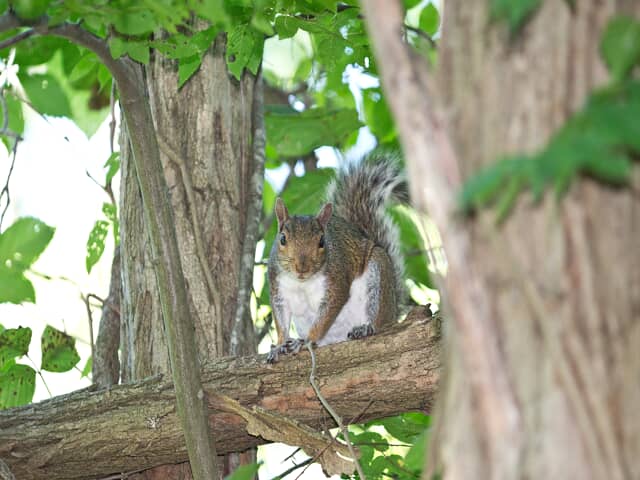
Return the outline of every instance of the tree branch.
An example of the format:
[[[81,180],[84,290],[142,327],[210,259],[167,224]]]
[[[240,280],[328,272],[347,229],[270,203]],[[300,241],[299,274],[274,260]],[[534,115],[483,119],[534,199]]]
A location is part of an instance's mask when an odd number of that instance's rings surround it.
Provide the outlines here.
[[[86,389],[38,403],[0,412],[0,456],[20,480],[100,478],[120,472],[128,472],[186,460],[187,454],[175,408],[175,394],[171,382],[154,377],[132,385],[119,385],[107,390]],[[362,422],[411,410],[431,411],[438,381],[440,365],[440,344],[437,324],[406,321],[369,338],[316,349],[318,374],[325,398],[344,419],[357,418]],[[324,428],[334,425],[308,384],[310,357],[306,351],[273,365],[264,364],[264,357],[219,358],[202,368],[204,391],[230,396],[246,407],[258,406],[270,412],[288,416],[307,425]],[[245,450],[265,441],[247,434],[245,422],[239,416],[214,410],[210,403],[208,424],[213,426],[219,454]]]

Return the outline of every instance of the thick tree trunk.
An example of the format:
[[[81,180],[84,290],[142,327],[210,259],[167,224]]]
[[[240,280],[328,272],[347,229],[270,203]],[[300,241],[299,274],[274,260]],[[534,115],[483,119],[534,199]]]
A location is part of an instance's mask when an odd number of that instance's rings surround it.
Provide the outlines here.
[[[156,55],[147,68],[146,82],[174,212],[176,233],[182,254],[182,263],[195,324],[200,362],[205,362],[228,353],[237,299],[241,258],[247,225],[246,211],[254,188],[251,182],[255,167],[253,146],[255,77],[246,72],[239,83],[228,74],[224,57],[225,41],[221,35],[203,60],[200,70],[178,91],[176,63]],[[123,381],[133,381],[169,371],[169,361],[151,254],[145,232],[137,180],[128,158],[130,153],[125,132],[122,148],[123,156],[121,207],[123,284],[121,349]],[[256,350],[250,316],[245,314],[238,353],[251,353]],[[167,471],[164,478],[172,478]]]
[[[175,411],[175,396],[172,383],[165,378],[153,377],[131,385],[120,385],[107,390],[86,389],[38,403],[0,412],[0,458],[6,462],[19,480],[99,478],[109,475],[123,474],[123,478],[136,478],[132,473],[155,466],[186,461],[187,454],[180,424]],[[345,342],[318,349],[316,375],[323,395],[345,421],[366,421],[412,410],[430,412],[437,387],[440,368],[440,338],[438,322],[413,321],[401,324],[361,341]],[[213,360],[204,367],[201,375],[204,389],[211,394],[223,394],[237,400],[246,407],[259,406],[271,412],[281,414],[316,428],[333,427],[333,422],[321,405],[309,383],[310,357],[307,351],[273,365],[265,364],[264,357],[222,358]],[[210,419],[216,441],[216,450],[222,454],[245,450],[265,441],[247,434],[245,421],[237,415],[220,411],[219,407],[210,404]],[[190,478],[188,464],[162,466],[144,472],[146,479]]]
[[[490,309],[494,330],[489,334],[497,339],[502,368],[517,409],[515,437],[498,446],[497,456],[490,453],[496,446],[487,441],[477,395],[465,359],[472,355],[463,346],[454,323],[447,345],[446,363],[427,475],[441,473],[445,479],[480,478],[553,478],[608,479],[640,478],[640,422],[634,412],[640,404],[640,273],[640,200],[636,193],[640,187],[640,173],[636,167],[632,188],[612,189],[585,179],[577,182],[560,202],[551,193],[537,206],[524,194],[502,227],[497,227],[493,213],[481,213],[466,225],[471,233],[471,261],[490,290]],[[447,0],[440,54],[437,94],[449,116],[447,125],[464,179],[505,153],[535,151],[582,105],[588,93],[607,79],[598,51],[603,28],[614,13],[640,11],[637,2],[589,0],[574,2],[545,0],[529,24],[514,38],[509,37],[503,25],[488,21],[489,2],[466,2]]]

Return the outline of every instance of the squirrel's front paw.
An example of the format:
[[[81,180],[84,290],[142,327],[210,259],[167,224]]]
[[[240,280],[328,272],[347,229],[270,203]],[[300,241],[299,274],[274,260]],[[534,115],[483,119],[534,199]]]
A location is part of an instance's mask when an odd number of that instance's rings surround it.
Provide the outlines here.
[[[299,353],[302,348],[306,345],[307,341],[303,339],[288,339],[283,343],[279,345],[272,345],[269,353],[267,357],[267,363],[276,363],[279,359],[279,355],[286,355],[295,354]]]
[[[373,335],[375,332],[373,326],[370,324],[365,324],[353,328],[347,335],[349,340],[364,338]]]

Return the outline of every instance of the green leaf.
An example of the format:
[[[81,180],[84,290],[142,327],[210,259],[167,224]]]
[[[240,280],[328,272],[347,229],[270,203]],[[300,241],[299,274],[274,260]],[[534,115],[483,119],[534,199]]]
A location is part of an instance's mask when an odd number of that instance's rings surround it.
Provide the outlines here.
[[[199,55],[193,55],[195,56],[184,58],[179,58],[178,77],[178,88],[181,88],[192,75],[198,70],[200,66],[203,58]]]
[[[105,240],[107,236],[109,227],[109,222],[102,220],[97,220],[89,235],[87,244],[86,268],[88,273],[90,273],[92,268],[99,260],[104,252],[105,244]]]
[[[24,130],[24,120],[22,102],[13,95],[11,94],[5,94],[6,104],[7,104],[8,124],[8,129],[17,134],[22,135]],[[0,125],[4,125],[4,112],[0,108]],[[8,144],[6,149],[10,150],[10,146]]]
[[[47,225],[43,222],[33,217],[22,217],[18,219],[0,235],[0,266],[18,272],[22,272],[30,267],[37,259],[49,243],[55,231],[55,229]]]
[[[535,201],[539,201],[547,187],[553,186],[558,198],[564,194],[578,175],[587,175],[605,183],[619,186],[628,182],[632,172],[632,161],[640,156],[640,124],[637,120],[640,116],[640,81],[623,79],[602,90],[593,93],[584,108],[572,116],[560,130],[555,133],[546,148],[534,155],[508,157],[481,171],[466,182],[461,193],[461,207],[467,211],[491,204],[497,204],[497,218],[500,222],[510,211],[518,194],[527,187],[531,189]]]
[[[404,459],[404,466],[415,473],[418,478],[424,466],[425,460],[426,447],[428,438],[428,430],[424,430],[421,434],[417,436],[413,445],[407,453]]]
[[[41,340],[42,358],[41,369],[52,372],[65,372],[70,370],[79,362],[80,358],[75,347],[75,339],[65,333],[47,325],[42,335]]]
[[[230,21],[225,9],[225,4],[224,0],[196,0],[191,2],[190,1],[191,6],[196,13],[203,18],[210,21],[215,25],[223,25]]]
[[[239,466],[233,473],[225,477],[225,480],[253,480],[255,477],[262,463],[252,463]]]
[[[150,56],[149,47],[146,42],[127,42],[127,52],[130,58],[140,63],[145,65],[149,63]]]
[[[419,28],[431,36],[435,35],[438,31],[440,22],[440,16],[438,11],[434,4],[430,3],[421,11],[419,19]]]
[[[421,3],[422,0],[403,0],[403,4],[406,10],[408,10],[415,7],[416,6]]]
[[[15,329],[7,329],[0,331],[0,370],[10,360],[27,354],[31,338],[32,333],[30,328],[19,327]]]
[[[270,215],[273,211],[275,203],[276,195],[275,191],[269,182],[265,178],[263,186],[263,210],[266,215]]]
[[[105,216],[109,221],[113,228],[113,233],[116,246],[119,244],[119,222],[116,205],[109,203],[103,203],[102,211]]]
[[[286,157],[293,157],[305,155],[317,148],[324,145],[333,146],[345,139],[351,132],[362,126],[355,110],[343,110],[331,111],[324,109],[313,109],[301,113],[295,112],[282,113],[274,112],[265,112],[266,131],[268,143],[276,148],[278,155]]]
[[[21,82],[33,107],[40,113],[45,115],[60,116],[71,116],[71,111],[69,101],[58,80],[47,72],[46,74],[37,74],[21,77]]]
[[[105,185],[110,184],[113,178],[120,168],[121,163],[120,160],[120,153],[117,151],[111,154],[106,162],[105,161],[104,167],[107,168],[107,171],[105,179]]]
[[[238,24],[229,31],[228,36],[226,58],[228,71],[233,74],[236,79],[240,80],[242,74],[245,68],[255,75],[262,59],[264,44],[264,37],[262,33],[257,31],[248,24]]]
[[[426,252],[426,246],[418,228],[412,217],[409,209],[402,206],[396,206],[388,212],[400,229],[401,250],[404,257],[405,267],[405,273],[408,278],[431,288],[434,288],[428,269],[428,258]]]
[[[301,24],[300,20],[292,16],[285,15],[281,15],[276,17],[275,22],[275,30],[281,40],[293,37],[297,32]]]
[[[111,55],[115,59],[119,58],[126,53],[126,46],[127,42],[120,37],[116,36],[110,37],[108,42]]]
[[[135,11],[124,11],[117,15],[113,23],[117,31],[124,34],[138,36],[152,32],[157,26],[157,22],[150,10],[143,9],[139,9]]]
[[[25,302],[35,303],[35,291],[32,284],[28,279],[24,277],[23,273],[8,269],[0,264],[0,303],[5,303],[7,302],[17,304]]]
[[[512,33],[516,33],[523,27],[526,22],[540,6],[540,0],[490,0],[490,14],[493,19],[507,22]]]
[[[427,427],[422,421],[416,421],[414,417],[401,414],[401,415],[390,417],[372,422],[366,425],[382,425],[388,433],[400,441],[413,444],[416,439]]]
[[[82,57],[81,57],[72,70],[68,78],[69,82],[73,83],[80,82],[93,73],[97,70],[99,64],[99,60],[95,54],[89,52]]]
[[[73,58],[73,50],[64,50],[64,58],[62,52],[58,52],[54,57],[52,61],[47,64],[48,72],[56,78],[64,90],[67,97],[70,101],[71,111],[71,119],[84,131],[87,136],[91,136],[103,122],[109,112],[108,105],[98,110],[94,110],[91,104],[92,96],[92,91],[95,87],[96,81],[100,83],[100,88],[103,88],[105,77],[110,82],[110,75],[101,64],[88,75],[74,83],[70,82],[68,73],[65,73],[65,65],[68,52]],[[79,54],[75,58],[72,69],[80,58]]]
[[[34,369],[29,366],[20,364],[13,364],[8,368],[0,372],[0,410],[27,404],[32,401],[35,388],[35,379],[36,373]]]
[[[618,16],[609,22],[604,32],[601,43],[601,52],[604,60],[615,80],[619,80],[628,75],[631,71],[640,61],[640,23],[632,18],[625,16]]]
[[[26,20],[33,20],[43,16],[52,0],[11,0],[10,2],[17,17]]]
[[[92,372],[92,357],[90,356],[87,360],[83,369],[82,372],[81,378],[87,377],[87,379]]]
[[[363,105],[365,121],[370,130],[377,138],[380,143],[389,143],[394,141],[397,137],[397,133],[392,115],[384,99],[384,97],[380,88],[373,88],[371,89],[363,90]]]

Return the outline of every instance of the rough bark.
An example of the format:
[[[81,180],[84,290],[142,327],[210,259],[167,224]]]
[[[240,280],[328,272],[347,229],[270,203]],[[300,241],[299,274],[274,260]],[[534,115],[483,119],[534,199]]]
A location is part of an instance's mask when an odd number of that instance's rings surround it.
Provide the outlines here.
[[[163,167],[170,191],[175,215],[175,228],[181,251],[191,310],[195,316],[199,356],[202,363],[225,354],[228,348],[231,323],[235,315],[235,302],[244,228],[244,212],[253,159],[252,148],[252,102],[255,77],[245,75],[240,83],[229,77],[224,58],[225,39],[220,36],[211,52],[205,55],[199,71],[178,91],[175,62],[159,56],[154,58],[147,70],[147,84],[158,137],[183,160],[185,166],[178,165],[163,151]],[[123,165],[122,214],[123,274],[126,294],[123,299],[124,342],[136,343],[135,350],[129,345],[123,367],[125,380],[133,380],[168,371],[167,353],[152,267],[139,206],[139,194],[126,160]]]
[[[494,214],[483,212],[461,225],[469,240],[466,250],[443,235],[450,265],[446,296],[454,318],[447,341],[445,365],[429,459],[424,478],[585,478],[638,478],[640,474],[640,423],[631,413],[640,402],[640,383],[635,378],[640,368],[640,257],[637,241],[640,231],[640,173],[636,167],[630,187],[615,189],[582,178],[560,202],[551,193],[537,206],[524,196],[502,227],[496,226]],[[529,23],[516,37],[510,37],[505,26],[488,18],[489,3],[450,1],[446,5],[435,92],[448,115],[443,123],[419,99],[412,105],[406,101],[407,94],[426,84],[424,68],[415,70],[412,58],[392,70],[394,92],[387,92],[402,133],[403,146],[417,172],[413,192],[424,200],[435,183],[446,181],[456,185],[459,170],[463,180],[505,153],[530,152],[543,146],[554,131],[583,103],[588,92],[606,80],[606,72],[599,59],[598,49],[603,28],[612,15],[623,11],[640,14],[638,2],[586,0],[582,2],[544,1]],[[489,289],[478,312],[483,319],[488,310],[491,321],[482,323],[484,341],[479,350],[470,348],[471,323],[460,317],[462,302],[477,284]],[[498,401],[515,408],[512,427],[504,430],[510,436],[499,438],[499,417],[485,417],[486,392]],[[487,389],[491,380],[477,373],[493,362],[496,374],[506,381],[504,390]],[[464,283],[451,272],[457,270],[460,250],[471,275]],[[425,139],[449,134],[454,149],[447,150],[447,142],[431,141],[432,150],[425,150]],[[384,83],[386,58],[379,58]],[[425,168],[425,159],[433,159],[432,170]],[[468,368],[472,359],[480,359],[475,368]],[[407,129],[408,117],[417,121]]]
[[[95,344],[95,351],[92,366],[92,382],[101,389],[117,384],[120,376],[120,365],[118,355],[118,351],[120,340],[120,302],[122,290],[121,273],[120,246],[115,249],[112,263],[110,284],[108,297],[104,301],[98,334]]]
[[[147,68],[146,80],[156,130],[161,148],[164,173],[168,183],[175,216],[175,225],[195,328],[198,354],[202,363],[228,353],[239,288],[239,274],[247,222],[259,220],[248,219],[246,213],[253,194],[252,176],[254,172],[253,121],[255,77],[246,72],[239,83],[229,75],[224,57],[225,37],[219,36],[214,46],[204,57],[199,71],[178,91],[177,62],[155,55]],[[153,265],[146,238],[135,176],[128,165],[126,141],[123,146],[123,184],[121,196],[124,294],[122,345],[123,381],[130,381],[169,371],[165,334],[155,284]],[[235,353],[246,354],[256,352],[250,316],[245,314]]]
[[[172,384],[157,376],[131,385],[120,385],[107,390],[86,389],[39,403],[0,412],[0,455],[19,479],[61,479],[92,478],[144,469],[157,465],[186,461],[186,452],[179,422],[175,412],[175,397]],[[337,344],[317,350],[317,376],[323,395],[344,420],[366,421],[410,410],[431,411],[439,374],[439,324],[413,321],[403,323],[368,339]],[[307,351],[274,365],[266,365],[263,357],[223,358],[213,360],[201,371],[204,390],[230,396],[246,406],[258,405],[268,410],[286,415],[313,427],[326,429],[334,426],[330,417],[321,406],[308,382],[311,361]],[[244,422],[238,416],[213,410],[210,405],[210,423],[215,433],[217,452],[224,453],[244,450],[264,441],[246,434]],[[172,466],[162,471],[166,475],[187,475],[185,468]],[[158,478],[158,468],[144,473]]]
[[[636,246],[640,231],[640,199],[632,192],[640,187],[640,173],[636,168],[631,188],[614,189],[583,179],[559,203],[551,193],[539,206],[524,198],[502,228],[497,229],[492,214],[480,214],[469,226],[472,237],[472,256],[491,288],[492,311],[506,370],[516,397],[522,422],[519,441],[511,446],[518,461],[504,478],[640,478],[640,422],[631,414],[640,402],[640,383],[631,379],[640,369],[640,251]],[[489,24],[486,3],[447,3],[438,80],[443,103],[451,108],[449,127],[465,178],[503,153],[540,149],[567,117],[582,105],[588,93],[607,79],[599,57],[599,41],[607,21],[616,13],[634,8],[638,16],[640,6],[631,2],[590,0],[576,3],[574,13],[567,2],[546,1],[518,38],[509,41],[503,26]],[[438,438],[434,442],[434,467],[444,469],[446,479],[476,476],[494,479],[501,466],[488,461],[477,435],[470,435],[477,413],[469,395],[469,377],[458,360],[465,357],[454,331]]]

